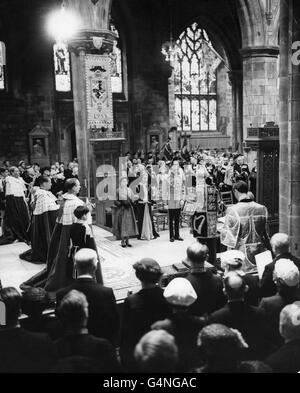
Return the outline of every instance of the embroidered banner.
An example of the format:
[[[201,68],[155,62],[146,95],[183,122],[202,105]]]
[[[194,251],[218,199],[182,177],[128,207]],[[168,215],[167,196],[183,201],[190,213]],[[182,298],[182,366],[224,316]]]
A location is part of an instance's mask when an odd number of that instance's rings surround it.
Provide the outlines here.
[[[111,60],[109,56],[95,55],[86,55],[85,65],[86,71],[86,85],[88,125],[88,129],[98,129],[102,128],[109,129],[113,129],[113,110],[111,84]]]

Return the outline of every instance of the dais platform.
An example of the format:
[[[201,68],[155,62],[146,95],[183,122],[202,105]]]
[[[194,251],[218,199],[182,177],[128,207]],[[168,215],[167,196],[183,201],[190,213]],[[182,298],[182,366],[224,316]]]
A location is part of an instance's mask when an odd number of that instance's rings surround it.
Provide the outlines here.
[[[111,233],[94,225],[94,233],[99,254],[104,260],[102,263],[102,270],[105,285],[113,288],[117,301],[125,298],[129,289],[135,292],[140,288],[139,282],[135,276],[132,266],[135,262],[145,257],[150,257],[156,260],[163,267],[176,263],[180,263],[186,256],[186,248],[195,240],[190,233],[189,228],[183,228],[180,232],[185,241],[181,242],[177,241],[173,243],[169,243],[169,231],[164,231],[160,232],[160,238],[149,241],[143,241],[135,239],[130,240],[133,247],[123,249],[120,245],[120,241],[116,241]],[[15,243],[10,245],[0,246],[0,277],[3,287],[12,286],[19,289],[19,285],[44,268],[44,264],[37,265],[24,261],[19,258],[19,254],[25,251],[29,248],[25,243]]]

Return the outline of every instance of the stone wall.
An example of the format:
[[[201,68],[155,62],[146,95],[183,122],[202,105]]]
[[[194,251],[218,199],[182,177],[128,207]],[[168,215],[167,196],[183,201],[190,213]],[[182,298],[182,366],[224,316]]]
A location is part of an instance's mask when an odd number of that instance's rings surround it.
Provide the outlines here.
[[[247,128],[252,124],[253,127],[259,127],[270,121],[274,121],[277,125],[279,120],[278,113],[278,59],[273,57],[249,57],[244,59],[243,70],[244,79],[243,82],[243,87],[244,91],[243,96],[244,101],[243,108],[243,115],[244,137],[246,137]]]
[[[14,2],[0,9],[0,35],[6,44],[7,54],[7,68],[8,90],[0,94],[0,161],[7,159],[16,164],[20,159],[30,160],[29,154],[28,133],[38,124],[49,131],[50,153],[50,160],[56,156],[57,148],[57,139],[54,133],[54,120],[55,120],[53,91],[54,87],[52,51],[52,42],[46,34],[44,26],[49,4],[47,0],[42,3],[32,0],[30,8],[24,0],[18,2],[19,8]]]

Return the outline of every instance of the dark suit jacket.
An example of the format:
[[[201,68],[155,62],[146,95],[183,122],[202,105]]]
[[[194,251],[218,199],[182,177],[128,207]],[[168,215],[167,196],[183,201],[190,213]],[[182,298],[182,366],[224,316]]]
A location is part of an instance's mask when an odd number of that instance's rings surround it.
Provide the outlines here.
[[[249,273],[243,276],[245,284],[249,287],[249,289],[245,294],[245,301],[249,304],[254,306],[258,306],[259,302],[260,295],[259,280],[258,275],[254,275]]]
[[[217,323],[239,330],[249,346],[248,357],[254,360],[259,360],[268,355],[270,350],[274,349],[267,338],[267,322],[263,310],[250,305],[243,301],[234,302],[228,303],[222,308],[211,315],[208,320],[208,324]]]
[[[158,287],[140,290],[138,293],[128,296],[123,305],[121,337],[121,343],[120,352],[123,364],[130,370],[133,360],[133,351],[135,346],[142,336],[150,330],[152,324],[157,321],[166,318],[169,313],[169,306],[164,297],[163,296],[163,289]]]
[[[64,181],[62,179],[58,179],[56,180],[52,179],[51,183],[52,183],[51,187],[51,191],[56,197],[59,192],[63,191],[64,185]]]
[[[177,371],[180,372],[188,372],[196,366],[199,360],[198,353],[197,341],[199,333],[206,323],[206,319],[191,315],[183,312],[171,314],[167,319],[155,322],[151,327],[152,330],[164,330],[174,336],[179,352],[179,363]]]
[[[271,367],[274,373],[296,373],[300,371],[300,340],[296,340],[285,344],[277,351],[268,357],[264,362]]]
[[[296,296],[288,298],[284,298],[278,294],[262,299],[260,303],[259,308],[265,312],[267,318],[268,324],[268,328],[269,334],[271,339],[274,344],[279,346],[283,345],[283,340],[279,332],[279,320],[281,310],[287,305],[299,300],[299,296]]]
[[[226,298],[223,292],[223,285],[221,277],[214,274],[209,270],[202,272],[190,272],[186,278],[192,285],[197,295],[197,300],[190,306],[189,310],[189,314],[197,316],[201,316],[205,314],[205,313],[209,314],[217,310],[226,304]]]
[[[92,278],[79,278],[69,286],[58,291],[56,295],[57,306],[65,295],[72,290],[77,290],[83,293],[86,297],[89,304],[89,312],[88,329],[91,334],[97,337],[108,339],[114,346],[118,337],[119,327],[119,317],[117,309],[115,297],[112,289],[97,283]]]
[[[105,339],[98,338],[88,334],[79,334],[77,335],[66,335],[57,341],[56,344],[59,358],[66,358],[78,356],[89,358],[94,361],[97,369],[102,373],[108,373],[119,372],[121,369],[116,354],[115,348]]]
[[[46,334],[42,334],[29,332],[21,328],[16,328],[12,329],[8,329],[0,330],[0,373],[37,373],[50,372],[52,368],[56,363],[57,359],[57,355],[54,343],[50,339]]]
[[[290,259],[293,261],[300,271],[300,260],[292,255],[291,253],[285,253],[280,255],[276,256],[272,263],[266,265],[261,281],[260,286],[260,296],[263,297],[267,297],[275,295],[277,293],[277,289],[276,285],[273,281],[273,274],[276,262],[281,258]]]
[[[60,322],[56,317],[48,315],[42,315],[36,318],[31,318],[27,317],[27,318],[21,320],[20,323],[21,327],[26,330],[35,333],[43,333],[48,334],[51,339],[55,340],[62,336],[63,332],[62,326]]]

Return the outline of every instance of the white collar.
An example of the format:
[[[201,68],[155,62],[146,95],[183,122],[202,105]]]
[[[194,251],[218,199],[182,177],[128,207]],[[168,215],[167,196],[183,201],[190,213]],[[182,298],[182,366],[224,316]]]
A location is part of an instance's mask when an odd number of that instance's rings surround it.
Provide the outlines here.
[[[89,278],[94,279],[92,278],[94,277],[89,274],[84,274],[79,276],[78,275],[77,279],[85,278]]]
[[[70,200],[80,199],[76,196],[76,195],[68,193],[64,193],[66,194],[63,194],[63,199]]]

